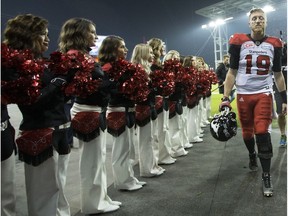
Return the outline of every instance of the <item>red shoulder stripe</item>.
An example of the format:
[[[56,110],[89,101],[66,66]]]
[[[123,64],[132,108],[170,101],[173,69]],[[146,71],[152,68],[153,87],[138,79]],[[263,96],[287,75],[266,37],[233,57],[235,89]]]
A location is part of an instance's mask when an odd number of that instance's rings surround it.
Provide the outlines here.
[[[244,42],[252,40],[245,34],[235,33],[237,34],[232,35],[229,40],[229,44],[238,45],[242,45]]]
[[[272,37],[270,36],[264,41],[271,44],[275,47],[279,47],[279,48],[283,47],[283,43],[279,38],[275,37]]]

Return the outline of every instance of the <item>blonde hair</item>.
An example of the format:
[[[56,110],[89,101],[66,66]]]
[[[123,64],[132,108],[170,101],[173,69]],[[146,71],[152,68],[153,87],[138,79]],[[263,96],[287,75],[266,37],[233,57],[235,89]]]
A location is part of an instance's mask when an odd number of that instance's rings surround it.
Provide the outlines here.
[[[160,61],[161,53],[161,49],[164,45],[165,44],[161,39],[157,38],[151,38],[147,43],[150,47],[151,45],[154,55],[154,59],[155,63],[159,66],[161,65],[161,59]]]
[[[196,57],[196,68],[197,68],[199,72],[203,70],[205,67],[205,62],[203,57],[197,56]]]
[[[264,14],[265,19],[266,19],[266,15],[263,9],[259,8],[252,8],[249,12],[249,20],[251,16],[251,15],[256,12],[260,12]]]
[[[151,71],[150,66],[151,68],[151,63],[149,62],[148,61],[150,53],[150,51],[151,47],[147,44],[146,44],[140,43],[142,44],[138,44],[134,47],[131,58],[131,62],[134,64],[141,64],[147,73],[150,73]]]
[[[180,60],[180,53],[178,51],[174,50],[171,50],[164,56],[163,61],[164,62],[171,59],[175,59]]]

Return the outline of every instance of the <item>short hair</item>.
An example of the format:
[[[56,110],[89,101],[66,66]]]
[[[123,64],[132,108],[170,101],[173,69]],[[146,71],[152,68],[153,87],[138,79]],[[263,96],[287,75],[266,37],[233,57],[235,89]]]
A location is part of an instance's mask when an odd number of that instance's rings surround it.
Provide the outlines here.
[[[109,35],[111,36],[108,36],[103,40],[99,49],[98,54],[99,61],[101,65],[104,65],[105,63],[112,62],[116,61],[118,57],[118,49],[121,44],[122,41],[124,41],[124,39],[118,36],[114,35]]]
[[[4,32],[4,38],[3,42],[14,49],[22,50],[26,49],[30,49],[34,54],[41,54],[41,45],[39,42],[39,36],[43,34],[48,27],[48,21],[41,17],[30,14],[22,14],[8,20]]]
[[[228,58],[230,58],[229,54],[224,54],[223,57],[223,59]]]
[[[91,26],[96,26],[92,21],[84,18],[71,18],[64,23],[61,29],[59,38],[58,40],[59,42],[58,46],[60,51],[65,53],[69,51],[70,49],[74,49],[79,50],[83,52],[87,52],[89,48],[88,34],[91,29]]]
[[[251,15],[256,12],[260,12],[264,14],[265,14],[265,19],[266,17],[266,15],[263,9],[259,8],[252,8],[249,12],[249,20],[251,16]]]

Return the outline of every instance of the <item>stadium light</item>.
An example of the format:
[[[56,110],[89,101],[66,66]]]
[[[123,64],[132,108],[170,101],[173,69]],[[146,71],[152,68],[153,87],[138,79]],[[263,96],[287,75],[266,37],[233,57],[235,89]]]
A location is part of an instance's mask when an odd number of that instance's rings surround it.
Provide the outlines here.
[[[233,19],[233,17],[228,17],[230,18],[222,19],[217,19],[216,21],[212,21],[208,24],[205,24],[200,27],[203,29],[205,29],[209,27],[213,28],[224,24],[229,20]]]
[[[275,8],[273,6],[269,5],[268,5],[263,8],[264,12],[270,12],[275,11]]]
[[[229,18],[221,19],[216,19],[215,21],[211,21],[209,24],[201,25],[202,29],[207,29],[211,31],[211,36],[213,37],[214,45],[215,66],[215,69],[221,60],[222,62],[223,56],[223,55],[227,53],[228,51],[228,41],[227,30],[227,26],[224,24],[228,23],[226,22],[233,19],[233,17],[227,17]]]

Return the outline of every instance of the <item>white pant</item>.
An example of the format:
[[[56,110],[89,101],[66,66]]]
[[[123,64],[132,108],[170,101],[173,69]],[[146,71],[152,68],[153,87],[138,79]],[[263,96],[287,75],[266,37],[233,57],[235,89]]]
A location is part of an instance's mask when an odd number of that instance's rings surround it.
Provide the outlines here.
[[[79,140],[80,156],[80,182],[81,212],[87,214],[96,213],[107,208],[110,204],[111,200],[107,193],[107,180],[106,163],[105,165],[106,157],[106,134],[100,130],[100,134],[97,138],[90,141],[91,142],[86,142]]]
[[[24,163],[25,179],[27,199],[28,209],[28,216],[48,216],[57,215],[58,202],[59,192],[59,187],[57,175],[57,157],[56,155],[59,154],[55,151],[53,151],[54,156],[50,158],[45,161],[38,166],[34,166]]]
[[[113,136],[112,159],[112,168],[114,180],[114,186],[118,189],[128,189],[133,187],[137,184],[137,180],[134,176],[133,166],[130,160],[130,151],[132,143],[131,144],[133,133],[133,129],[128,129],[130,128],[126,127],[124,132],[117,137]]]
[[[205,124],[206,124],[207,120],[208,120],[207,113],[207,98],[203,99],[201,99],[202,101],[202,107],[201,118],[201,122]]]
[[[1,216],[15,216],[16,214],[16,201],[15,174],[15,156],[14,151],[11,156],[7,159],[3,161],[1,161]]]
[[[199,102],[200,103],[196,106],[198,110],[197,109],[196,123],[196,127],[197,135],[198,137],[201,133],[201,125],[202,113],[201,115],[202,111],[202,107],[201,102],[202,98]]]
[[[208,120],[211,114],[211,96],[210,96],[206,98],[206,114]]]
[[[134,164],[138,162],[139,160],[138,150],[139,148],[139,133],[138,128],[133,127],[132,129],[131,127],[132,133],[132,137],[131,137],[132,139],[130,149],[130,159],[132,164]]]
[[[151,120],[149,123],[142,127],[138,126],[137,126],[139,145],[139,162],[140,176],[145,176],[158,173],[159,172],[158,159],[158,158],[155,153],[154,148],[153,129],[154,131],[153,125]]]
[[[155,137],[155,142],[156,146],[158,143],[158,159],[159,163],[163,163],[166,161],[172,160],[172,158],[170,154],[171,146],[171,144],[169,132],[169,111],[162,110],[164,111],[160,113],[157,118],[158,122],[158,137]]]
[[[196,106],[193,108],[188,110],[188,118],[187,116],[188,122],[187,126],[188,136],[189,142],[193,142],[196,140],[194,140],[198,135],[198,117],[198,106]]]
[[[188,132],[188,116],[189,108],[187,106],[183,106],[183,114],[181,115],[182,121],[183,126],[182,126],[180,137],[181,137],[181,141],[184,143],[182,144],[184,147],[185,148],[187,144],[189,145],[190,141],[189,143]]]
[[[57,212],[57,216],[69,216],[71,215],[70,210],[70,206],[66,197],[64,191],[66,184],[67,171],[70,157],[70,154],[60,155],[56,153],[55,156],[59,155],[58,156],[58,161],[57,159],[58,165],[58,170],[57,174],[58,176],[59,190],[58,205]]]
[[[79,163],[80,173],[80,188],[81,208],[81,212],[87,214],[95,213],[100,212],[106,208],[109,207],[111,200],[107,193],[107,186],[106,159],[106,133],[100,130],[100,135],[94,139],[88,142],[86,142],[79,140],[80,159]],[[71,118],[73,119],[77,112],[86,111],[90,111],[101,112],[101,107],[95,106],[86,105],[82,105],[75,103],[74,104],[71,110]]]
[[[173,117],[174,118],[169,119],[169,131],[171,143],[171,155],[175,157],[180,156],[187,154],[187,153],[184,148],[182,137],[182,135],[181,133],[183,129],[183,125],[182,116],[177,114]]]

